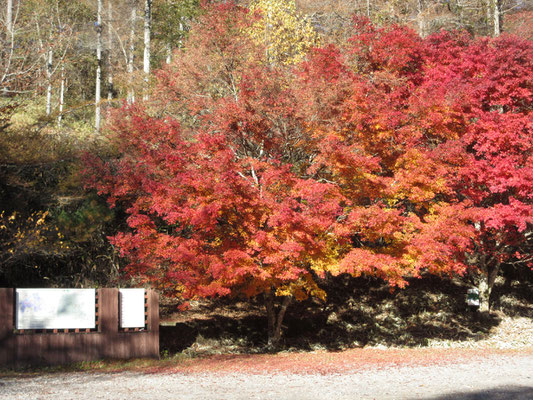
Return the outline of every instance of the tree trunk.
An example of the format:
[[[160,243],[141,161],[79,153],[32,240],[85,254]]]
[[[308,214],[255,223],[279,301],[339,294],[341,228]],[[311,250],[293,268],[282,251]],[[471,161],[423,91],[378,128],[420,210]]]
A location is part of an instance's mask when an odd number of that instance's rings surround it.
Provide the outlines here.
[[[95,96],[95,127],[97,131],[100,131],[101,125],[101,94],[102,54],[102,0],[97,0],[97,24],[96,28],[97,34],[97,50],[96,48],[97,62]]]
[[[5,71],[3,71],[3,76],[0,76],[0,83],[4,84],[7,78],[9,71],[9,65],[11,64],[11,60],[13,56],[14,48],[14,41],[13,18],[13,0],[7,0],[6,20],[5,27],[6,25],[5,43],[9,43],[9,54],[7,57],[7,65]],[[8,85],[3,85],[2,92],[5,97],[8,93]]]
[[[486,23],[487,35],[490,35],[491,29],[492,16],[491,7],[492,0],[486,0]]]
[[[47,68],[46,72],[47,78],[47,89],[46,112],[46,116],[50,116],[51,112],[52,92],[52,83],[53,61],[53,51],[51,47],[49,47],[47,57]]]
[[[172,46],[171,41],[167,42],[166,51],[167,51],[166,58],[166,64],[170,64],[172,61]],[[182,17],[180,20],[178,29],[179,29],[181,35],[178,44],[178,48],[182,48],[182,38],[184,30],[184,23]]]
[[[61,81],[60,85],[59,102],[59,112],[57,124],[59,128],[61,127],[63,114],[64,104],[65,81],[64,64],[64,62],[61,66]]]
[[[270,347],[271,343],[271,339],[273,335],[276,319],[274,303],[274,295],[270,292],[266,294],[265,295],[265,302],[267,314],[268,330],[268,344]]]
[[[6,21],[6,35],[7,37],[11,37],[13,30],[13,0],[7,0]]]
[[[272,291],[265,295],[266,299],[266,306],[268,325],[268,347],[274,348],[278,346],[281,339],[281,332],[283,320],[287,309],[292,299],[292,296],[284,296],[276,316],[275,296]]]
[[[178,47],[180,50],[183,46],[183,32],[185,29],[185,25],[183,21],[183,18],[180,18],[180,22],[178,26],[179,32],[180,30],[180,38],[178,43]],[[172,61],[172,45],[169,41],[167,44],[167,57],[166,61],[169,65]]]
[[[370,18],[370,0],[366,0],[366,13],[368,18]]]
[[[418,0],[417,3],[417,12],[418,32],[419,36],[424,37],[425,33],[425,29],[423,15],[423,7],[422,0]]]
[[[144,57],[143,61],[144,81],[144,87],[143,100],[148,100],[148,86],[150,71],[150,61],[151,51],[150,47],[151,31],[151,8],[152,0],[145,0],[144,21]]]
[[[113,43],[112,38],[112,1],[108,0],[107,30],[108,52],[107,56],[108,80],[108,89],[107,98],[109,102],[113,99],[114,88],[113,79],[112,52]],[[109,104],[108,107],[109,110]]]
[[[127,100],[128,104],[132,104],[135,100],[135,92],[133,86],[134,59],[135,55],[135,29],[137,14],[137,5],[136,0],[133,0],[131,4],[130,28],[129,49],[128,59],[127,63],[128,81],[128,91]]]
[[[172,47],[170,43],[167,43],[166,48],[166,63],[167,65],[171,63],[172,59]]]
[[[494,28],[493,32],[493,36],[498,37],[501,33],[501,8],[500,0],[493,0],[493,28]]]
[[[457,4],[458,11],[459,17],[459,26],[462,28],[460,29],[464,29],[465,23],[465,5],[461,2],[458,1]]]
[[[491,306],[491,296],[495,281],[500,269],[500,263],[498,261],[485,263],[481,267],[481,275],[479,284],[480,300],[480,312],[490,312]]]

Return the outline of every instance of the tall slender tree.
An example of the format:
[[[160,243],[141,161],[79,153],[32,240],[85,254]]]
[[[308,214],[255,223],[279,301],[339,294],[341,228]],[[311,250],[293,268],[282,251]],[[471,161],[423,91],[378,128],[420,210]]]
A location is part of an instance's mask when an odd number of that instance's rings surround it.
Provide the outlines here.
[[[107,66],[108,88],[107,96],[108,102],[112,100],[114,95],[113,68],[112,59],[113,39],[112,24],[113,18],[112,1],[108,0],[107,19],[107,40],[108,44],[107,55]]]
[[[64,109],[65,84],[65,66],[63,61],[61,65],[60,80],[59,102],[59,112],[57,122],[58,128],[60,128],[62,124],[63,115]]]
[[[96,27],[97,39],[96,50],[97,68],[96,73],[95,96],[95,127],[97,131],[100,131],[101,125],[101,90],[102,68],[102,49],[103,45],[102,40],[102,17],[103,7],[102,0],[97,0],[97,18]]]
[[[424,10],[423,1],[421,0],[417,0],[417,15],[418,33],[421,37],[425,36],[425,23],[423,14]]]
[[[135,100],[135,91],[133,85],[134,66],[135,56],[136,23],[137,21],[137,0],[131,0],[130,7],[130,18],[129,45],[127,59],[128,88],[127,103],[132,104]]]
[[[148,87],[150,72],[151,46],[151,16],[152,0],[145,0],[144,15],[144,50],[143,65],[144,79],[143,96],[143,100],[148,100]]]
[[[46,114],[48,117],[51,113],[52,93],[52,84],[53,62],[53,49],[51,43],[50,44],[47,52],[46,65],[47,86],[46,107]]]
[[[492,0],[493,22],[493,36],[499,36],[501,33],[501,4],[500,0]]]
[[[13,24],[12,26],[13,20],[13,0],[7,0],[6,21],[6,36],[10,36],[13,30]]]
[[[164,59],[166,64],[171,64],[174,49],[182,47],[183,40],[189,30],[190,23],[195,20],[202,9],[199,0],[161,0],[153,3],[152,16],[152,44],[155,49],[160,48],[163,50]],[[154,50],[154,55],[158,51]]]

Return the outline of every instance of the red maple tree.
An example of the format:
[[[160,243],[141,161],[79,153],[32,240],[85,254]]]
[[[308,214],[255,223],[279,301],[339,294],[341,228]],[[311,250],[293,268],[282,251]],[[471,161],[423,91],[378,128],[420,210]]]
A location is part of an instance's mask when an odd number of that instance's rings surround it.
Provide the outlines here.
[[[156,91],[148,104],[120,109],[110,125],[118,156],[109,160],[88,159],[87,184],[127,210],[129,229],[111,240],[130,261],[127,273],[183,298],[233,295],[264,296],[268,318],[270,344],[280,341],[282,320],[290,300],[325,296],[318,279],[328,273],[378,276],[393,286],[405,286],[407,277],[420,277],[427,272],[446,276],[465,273],[479,254],[501,257],[510,248],[520,253],[531,225],[531,87],[531,46],[512,37],[474,40],[467,35],[442,33],[423,40],[407,28],[395,26],[376,28],[364,20],[355,20],[355,34],[341,49],[332,45],[313,50],[305,62],[293,67],[270,65],[264,58],[265,51],[243,34],[249,17],[244,9],[225,3],[206,13],[192,29],[186,51],[171,65],[158,73]],[[485,237],[510,246],[496,250]]]
[[[474,215],[472,222],[476,229],[473,251],[470,255],[470,262],[482,272],[480,283],[483,309],[488,310],[490,293],[502,263],[531,265],[531,229],[533,221],[533,189],[532,160],[533,142],[531,114],[533,95],[533,47],[531,42],[507,35],[496,38],[472,38],[468,34],[444,32],[427,38],[426,49],[427,58],[423,82],[420,86],[420,95],[414,104],[419,115],[430,115],[426,122],[428,131],[446,132],[448,142],[443,155],[455,166],[448,175],[453,184],[458,199],[470,208]]]

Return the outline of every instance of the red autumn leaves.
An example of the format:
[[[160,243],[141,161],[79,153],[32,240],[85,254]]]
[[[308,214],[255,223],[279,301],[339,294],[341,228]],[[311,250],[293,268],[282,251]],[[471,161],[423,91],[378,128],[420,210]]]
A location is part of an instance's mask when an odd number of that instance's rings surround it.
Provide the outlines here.
[[[248,17],[242,10],[224,6],[215,15],[208,14],[194,27],[185,50],[168,69],[160,72],[151,103],[119,110],[110,126],[118,157],[88,161],[87,183],[125,209],[129,228],[111,240],[130,261],[127,272],[186,298],[234,294],[252,296],[273,291],[282,296],[324,296],[316,280],[327,273],[378,276],[394,286],[404,286],[406,277],[417,277],[426,272],[443,275],[458,274],[479,266],[480,255],[494,256],[501,262],[520,259],[532,249],[527,235],[533,223],[533,144],[531,113],[533,64],[533,45],[514,37],[473,38],[466,34],[445,32],[422,39],[409,29],[395,26],[378,28],[358,19],[354,24],[354,36],[341,47],[329,45],[313,50],[303,63],[290,67],[265,63],[264,52],[242,33]]]

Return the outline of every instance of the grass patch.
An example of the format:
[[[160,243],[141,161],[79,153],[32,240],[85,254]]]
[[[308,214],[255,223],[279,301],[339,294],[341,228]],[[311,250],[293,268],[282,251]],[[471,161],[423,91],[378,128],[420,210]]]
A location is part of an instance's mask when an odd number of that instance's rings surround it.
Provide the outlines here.
[[[0,378],[30,378],[37,375],[50,374],[88,372],[97,373],[115,373],[127,371],[134,372],[150,373],[151,372],[175,367],[182,364],[186,364],[195,356],[190,356],[185,353],[180,353],[169,355],[168,352],[163,352],[161,359],[148,359],[144,358],[124,360],[102,360],[82,362],[58,366],[38,366],[24,367],[9,369],[0,369]]]

